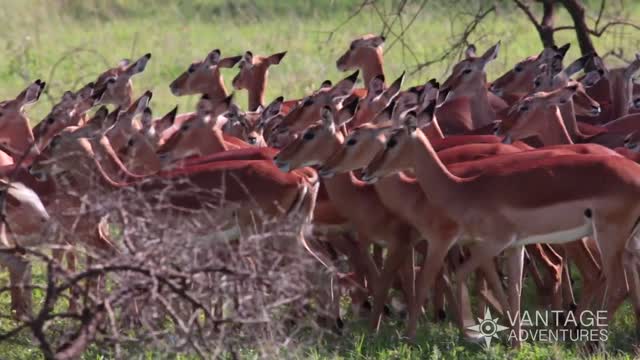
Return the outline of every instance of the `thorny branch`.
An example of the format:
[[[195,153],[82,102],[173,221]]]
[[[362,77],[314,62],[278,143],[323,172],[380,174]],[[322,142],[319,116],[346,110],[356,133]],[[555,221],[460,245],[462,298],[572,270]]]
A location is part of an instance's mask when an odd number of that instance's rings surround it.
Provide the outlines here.
[[[316,273],[323,268],[299,246],[292,246],[297,240],[290,228],[295,222],[276,222],[256,225],[256,234],[245,234],[238,240],[229,240],[217,234],[226,214],[223,208],[190,212],[187,217],[168,207],[165,218],[157,219],[158,212],[141,199],[135,200],[140,195],[133,191],[123,191],[113,196],[113,204],[105,203],[96,205],[118,214],[112,218],[110,226],[118,228],[126,225],[126,230],[113,233],[115,243],[122,244],[116,253],[109,255],[87,250],[85,255],[92,262],[79,271],[66,270],[57,260],[38,249],[21,247],[0,248],[0,254],[21,256],[35,263],[44,264],[45,282],[25,289],[36,288],[45,293],[42,304],[30,315],[15,320],[15,326],[0,331],[0,341],[7,341],[31,333],[44,357],[48,359],[76,359],[90,347],[120,358],[128,358],[137,351],[155,349],[164,353],[187,353],[209,359],[215,354],[233,354],[237,348],[253,348],[258,351],[277,351],[288,342],[292,334],[300,334],[304,328],[317,339],[319,328],[315,324],[316,316],[326,316],[315,294],[318,288],[327,286],[317,282]],[[67,300],[81,300],[75,309],[67,308]],[[53,233],[50,239],[42,239],[45,244],[55,242]],[[11,287],[0,287],[0,294],[10,291]],[[119,204],[125,203],[132,204],[124,210]]]

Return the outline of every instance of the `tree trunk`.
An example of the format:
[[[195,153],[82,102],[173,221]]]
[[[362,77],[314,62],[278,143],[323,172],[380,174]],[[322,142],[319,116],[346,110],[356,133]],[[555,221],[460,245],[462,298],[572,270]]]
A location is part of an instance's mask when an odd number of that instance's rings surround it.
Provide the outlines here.
[[[543,15],[542,20],[540,24],[539,31],[539,35],[544,47],[546,48],[555,46],[554,32],[555,12],[555,0],[542,0],[543,4]]]
[[[578,42],[583,56],[592,53],[596,52],[590,37],[589,30],[585,21],[585,10],[584,6],[580,0],[559,0],[564,6],[569,13],[573,20]]]

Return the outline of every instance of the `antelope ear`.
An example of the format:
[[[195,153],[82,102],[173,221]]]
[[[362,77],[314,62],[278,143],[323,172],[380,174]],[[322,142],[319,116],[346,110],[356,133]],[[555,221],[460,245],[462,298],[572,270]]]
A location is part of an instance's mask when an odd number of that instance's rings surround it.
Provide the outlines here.
[[[381,75],[378,75],[370,81],[367,91],[370,95],[376,96],[384,91],[384,88],[385,78],[383,74],[379,74]]]
[[[473,58],[477,57],[476,52],[476,48],[474,44],[470,44],[465,51],[465,54],[466,58]]]
[[[590,61],[593,56],[593,54],[588,54],[579,58],[573,62],[563,70],[564,73],[568,78],[572,76],[583,69],[588,62]]]
[[[407,130],[408,133],[411,134],[417,130],[418,126],[418,121],[417,116],[415,111],[409,111],[405,116],[404,121],[404,125]]]
[[[501,42],[499,40],[495,45],[488,49],[481,57],[483,61],[482,64],[483,69],[485,68],[488,63],[496,59],[498,55]]]
[[[75,98],[74,94],[70,91],[65,91],[61,99],[61,102],[69,102],[74,100]]]
[[[424,116],[423,121],[425,125],[432,122],[435,114],[436,106],[437,99],[433,99],[422,112],[423,118]]]
[[[595,85],[601,78],[602,77],[599,71],[592,71],[588,73],[587,73],[581,81],[581,82],[585,88],[589,88]]]
[[[128,66],[125,72],[125,77],[127,76],[131,77],[132,76],[143,72],[146,68],[146,66],[151,57],[151,53],[147,53],[140,58],[134,63],[129,65]]]
[[[117,67],[124,68],[130,65],[131,64],[131,60],[127,58],[123,58],[125,59],[122,59],[118,62]]]
[[[228,57],[223,59],[219,61],[217,65],[221,68],[231,68],[237,64],[242,58],[242,56],[234,56],[232,57]]]
[[[385,42],[386,38],[382,35],[378,36],[376,36],[368,40],[366,44],[371,47],[376,48],[380,46]]]
[[[221,54],[220,50],[218,49],[213,49],[207,56],[204,61],[206,65],[211,66],[216,66],[220,62]]]
[[[33,83],[24,91],[22,100],[21,107],[30,104],[37,102],[41,94],[46,83],[42,82],[38,79]]]
[[[177,115],[178,109],[178,105],[176,105],[169,113],[165,114],[161,120],[160,121],[166,120],[167,121],[171,124],[173,124],[175,121]]]
[[[354,73],[345,78],[335,85],[331,91],[330,96],[333,101],[346,97],[350,95],[354,87],[359,74],[359,70],[356,70]]]
[[[339,112],[337,122],[338,126],[344,125],[352,120],[357,110],[361,98],[353,95],[345,101],[348,102],[343,106]]]
[[[263,110],[261,114],[263,115],[262,117],[267,119],[275,116],[279,114],[281,110],[284,100],[283,96],[280,96],[275,99]]]
[[[633,147],[631,143],[631,141],[633,137],[636,133],[635,131],[625,136],[624,141],[624,146],[628,148],[629,148]]]
[[[328,106],[324,106],[321,111],[321,120],[324,127],[328,129],[335,129],[334,117],[332,109]]]
[[[83,99],[89,98],[93,93],[95,88],[95,84],[94,82],[90,82],[80,89],[76,94],[78,96]]]
[[[151,108],[147,107],[146,107],[143,112],[142,114],[141,121],[143,128],[150,128],[153,122],[153,116]]]
[[[96,118],[104,119],[105,118],[109,115],[109,111],[107,107],[103,105],[97,110],[93,117]]]
[[[274,65],[279,64],[286,54],[288,52],[286,51],[278,53],[272,55],[267,58],[267,60],[270,65]]]
[[[571,45],[570,43],[566,43],[566,44],[557,49],[558,55],[560,55],[560,58],[563,59],[566,55]]]
[[[386,95],[390,98],[394,97],[399,93],[405,78],[406,71],[402,71],[404,72],[390,85],[388,89],[385,90],[385,95]]]
[[[134,112],[134,117],[136,115],[135,114],[142,113],[148,106],[153,94],[150,90],[148,90],[136,101],[137,105]]]
[[[640,53],[636,53],[636,59],[626,68],[624,72],[624,76],[629,79],[639,70],[640,70]]]

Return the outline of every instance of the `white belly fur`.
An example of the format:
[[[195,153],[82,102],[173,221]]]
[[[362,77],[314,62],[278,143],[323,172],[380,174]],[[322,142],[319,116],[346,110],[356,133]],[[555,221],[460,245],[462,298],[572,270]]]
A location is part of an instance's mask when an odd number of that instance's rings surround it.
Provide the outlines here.
[[[585,221],[585,224],[574,228],[552,232],[551,233],[531,235],[517,239],[513,246],[519,246],[542,243],[553,244],[561,244],[570,242],[593,234],[593,227],[591,222]]]

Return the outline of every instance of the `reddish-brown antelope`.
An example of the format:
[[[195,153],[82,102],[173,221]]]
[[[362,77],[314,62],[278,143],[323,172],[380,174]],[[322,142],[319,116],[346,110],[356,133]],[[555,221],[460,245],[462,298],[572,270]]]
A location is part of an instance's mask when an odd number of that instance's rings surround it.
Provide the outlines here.
[[[522,270],[522,245],[545,242],[562,243],[589,235],[594,235],[601,253],[607,292],[607,308],[612,315],[626,294],[618,274],[624,264],[631,277],[636,275],[635,265],[630,262],[636,255],[633,249],[635,227],[640,214],[640,207],[637,201],[640,197],[640,167],[625,158],[617,156],[567,155],[550,157],[538,151],[533,151],[499,156],[452,166],[449,170],[444,166],[429,141],[417,126],[415,115],[409,114],[407,126],[394,132],[390,137],[384,150],[365,171],[364,179],[371,181],[394,169],[413,167],[421,187],[428,197],[465,225],[474,242],[472,255],[456,273],[456,281],[461,282],[479,265],[507,249],[509,264],[509,309],[512,316],[519,314]],[[584,179],[599,179],[590,183]],[[519,331],[519,319],[514,325]]]
[[[31,293],[30,282],[31,276],[28,262],[18,252],[3,251],[17,246],[28,247],[45,245],[47,238],[47,231],[50,230],[49,215],[38,195],[31,189],[21,183],[8,181],[3,178],[0,182],[2,197],[2,210],[4,218],[0,228],[0,263],[8,268],[10,276],[11,290],[11,308],[18,319],[31,314]]]
[[[248,94],[248,111],[257,111],[259,107],[264,105],[265,90],[267,85],[268,71],[270,66],[279,64],[286,54],[286,51],[266,56],[255,55],[250,51],[246,51],[242,58],[238,64],[239,70],[238,74],[233,78],[232,83],[233,88],[237,90],[247,90]],[[294,101],[285,105],[285,111],[294,105]]]
[[[133,88],[131,78],[136,75],[144,71],[148,62],[151,58],[151,54],[147,53],[133,63],[127,59],[121,60],[116,67],[111,68],[100,74],[95,82],[95,89],[105,89],[101,101],[104,104],[111,104],[125,108],[129,107],[133,100]]]
[[[369,279],[377,279],[377,272],[367,248],[371,242],[388,246],[389,253],[384,263],[380,279],[372,283],[374,295],[374,310],[371,317],[371,326],[377,329],[389,288],[395,276],[400,276],[407,303],[413,310],[413,278],[412,251],[413,245],[419,238],[411,226],[392,211],[387,208],[375,188],[357,181],[350,172],[344,172],[323,180],[330,198],[340,214],[351,222],[359,234],[357,252],[349,255],[355,257],[354,262],[360,262]],[[338,128],[345,122],[352,118],[354,109],[344,108],[338,113],[334,122],[333,110],[325,106],[322,117],[322,124],[309,127],[300,137],[282,150],[273,160],[284,172],[302,166],[326,164],[341,148],[344,138]]]
[[[208,54],[203,60],[194,62],[180,75],[170,84],[170,90],[175,96],[196,95],[207,95],[211,98],[216,100],[224,98],[229,95],[227,92],[220,69],[223,68],[232,68],[237,62],[241,60],[242,56],[238,56],[221,58],[221,53],[219,49],[215,49]]]
[[[34,156],[38,154],[38,147],[34,144],[35,139],[27,117],[24,111],[26,106],[35,103],[39,98],[46,84],[38,79],[30,85],[15,98],[11,100],[7,100],[0,103],[0,144],[3,148],[1,152],[7,151],[6,156],[0,157],[4,162],[0,165],[7,165],[15,163],[25,155]]]
[[[33,128],[33,132],[39,149],[45,148],[50,140],[64,129],[71,126],[81,126],[85,124],[88,119],[87,112],[100,101],[107,88],[115,83],[115,79],[111,79],[102,89],[96,89],[93,82],[87,84],[76,92],[67,91],[63,95],[60,101],[51,110],[42,121]]]

